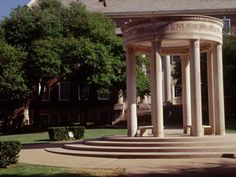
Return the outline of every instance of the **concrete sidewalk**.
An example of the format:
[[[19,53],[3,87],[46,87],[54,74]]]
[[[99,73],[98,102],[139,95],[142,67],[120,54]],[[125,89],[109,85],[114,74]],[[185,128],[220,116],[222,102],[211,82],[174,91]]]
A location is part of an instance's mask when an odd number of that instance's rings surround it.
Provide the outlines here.
[[[230,177],[236,177],[236,158],[216,158],[178,159],[127,159],[105,158],[98,158],[88,157],[72,156],[55,154],[44,151],[44,147],[53,146],[49,144],[43,145],[32,145],[22,149],[20,156],[19,162],[31,164],[38,164],[42,165],[55,166],[77,168],[126,168],[126,176],[162,176],[175,177],[179,176],[202,177],[221,177],[225,176]],[[57,145],[60,146],[60,144]]]

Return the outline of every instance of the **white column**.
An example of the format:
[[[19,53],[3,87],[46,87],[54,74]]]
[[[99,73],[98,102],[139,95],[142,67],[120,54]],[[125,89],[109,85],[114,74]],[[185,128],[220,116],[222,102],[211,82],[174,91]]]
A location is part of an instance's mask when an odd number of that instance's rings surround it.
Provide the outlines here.
[[[163,69],[164,73],[163,71],[164,75],[164,102],[171,102],[171,71],[170,60],[170,56],[168,55],[166,56],[164,56],[163,59]]]
[[[208,109],[209,115],[208,113],[209,119],[209,125],[211,126],[212,132],[213,134],[215,131],[215,118],[214,99],[214,82],[213,65],[213,52],[211,48],[207,53],[207,69],[208,85]]]
[[[183,126],[184,134],[187,134],[189,131],[190,133],[190,126],[192,125],[191,118],[191,99],[190,82],[190,66],[189,57],[188,55],[184,55],[182,56],[181,57],[181,61],[182,79],[182,98],[183,116]]]
[[[163,116],[163,104],[162,85],[162,60],[160,54],[160,49],[161,45],[160,42],[153,41],[152,44],[152,52],[150,69],[151,75],[151,101],[152,99],[151,106],[151,111],[153,130],[153,135],[157,137],[163,137],[164,135]]]
[[[222,53],[222,44],[218,44],[215,48],[214,68],[214,74],[215,80],[214,89],[215,107],[215,134],[218,135],[225,135],[225,124],[224,105],[224,100],[223,81],[223,72]]]
[[[127,51],[126,61],[126,65],[127,83],[127,120],[128,132],[128,136],[135,136],[137,131],[137,115],[136,96],[136,61],[135,54],[133,50],[133,49],[128,47],[126,53]]]
[[[192,40],[194,41],[190,41],[190,57],[191,55],[190,62],[191,82],[191,114],[192,120],[192,133],[191,131],[192,136],[201,136],[203,135],[202,118],[202,113],[201,94],[201,80],[200,61],[200,41],[198,40]]]

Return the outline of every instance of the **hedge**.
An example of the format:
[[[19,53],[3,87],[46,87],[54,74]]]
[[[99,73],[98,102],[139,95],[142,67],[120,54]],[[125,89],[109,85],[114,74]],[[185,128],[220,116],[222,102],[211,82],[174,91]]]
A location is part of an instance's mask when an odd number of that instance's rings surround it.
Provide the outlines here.
[[[20,149],[21,151],[21,146],[20,142],[16,141],[6,141],[4,142],[0,142],[0,168],[5,168],[9,165],[11,164],[15,164],[18,160]]]
[[[50,127],[48,128],[49,138],[52,141],[64,140],[75,139],[80,139],[84,137],[84,135],[85,127],[81,126],[71,126],[67,127]]]

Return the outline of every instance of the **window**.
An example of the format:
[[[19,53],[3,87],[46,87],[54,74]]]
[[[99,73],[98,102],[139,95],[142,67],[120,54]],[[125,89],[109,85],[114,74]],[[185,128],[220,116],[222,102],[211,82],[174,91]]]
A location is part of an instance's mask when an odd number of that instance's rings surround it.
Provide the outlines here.
[[[59,100],[61,101],[65,101],[70,100],[70,82],[68,81],[63,81],[59,83]]]
[[[45,128],[49,126],[50,120],[50,114],[40,114],[40,119],[42,127],[46,127]]]
[[[43,90],[43,101],[50,101],[50,86],[48,85],[44,87]]]
[[[64,126],[69,125],[70,121],[70,115],[68,114],[60,114],[59,117],[60,117],[59,120],[59,125],[63,125]]]
[[[89,87],[87,86],[83,86],[85,87],[78,86],[78,100],[86,100],[84,101],[88,100],[89,94]]]
[[[107,93],[98,93],[98,100],[109,100],[109,94]]]
[[[225,18],[223,19],[222,19],[224,23],[223,32],[226,34],[230,34],[231,32],[231,19]]]

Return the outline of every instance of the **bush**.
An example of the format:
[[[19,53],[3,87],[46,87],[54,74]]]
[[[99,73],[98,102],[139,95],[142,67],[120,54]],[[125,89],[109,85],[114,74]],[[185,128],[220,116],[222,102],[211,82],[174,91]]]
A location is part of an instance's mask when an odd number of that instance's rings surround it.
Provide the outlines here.
[[[67,128],[68,132],[73,132],[74,138],[76,139],[80,139],[84,137],[85,127],[81,126],[72,126]]]
[[[65,138],[66,134],[66,130],[65,127],[49,127],[48,130],[49,135],[49,139],[53,141],[63,140],[67,138]]]
[[[5,168],[9,165],[11,164],[15,164],[18,160],[20,149],[21,151],[21,146],[20,142],[16,141],[11,141],[7,142],[0,142],[0,166],[1,168]]]
[[[71,126],[69,127],[49,127],[48,130],[49,135],[49,139],[53,141],[63,140],[74,139],[80,139],[84,137],[84,134],[85,128],[81,126]]]

